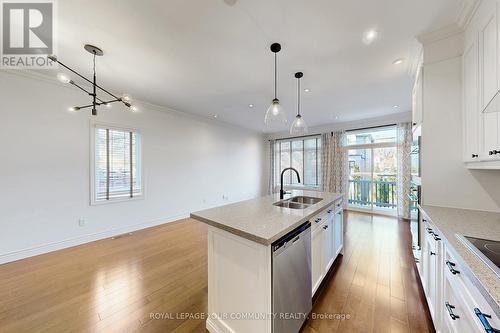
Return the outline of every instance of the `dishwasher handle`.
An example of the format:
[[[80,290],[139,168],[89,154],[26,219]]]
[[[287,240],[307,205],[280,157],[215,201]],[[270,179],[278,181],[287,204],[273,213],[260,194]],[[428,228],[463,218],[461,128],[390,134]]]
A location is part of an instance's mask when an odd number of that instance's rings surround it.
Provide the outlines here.
[[[275,252],[284,246],[289,243],[293,243],[297,242],[300,238],[302,233],[311,227],[311,223],[308,221],[276,241],[272,244],[272,252]]]

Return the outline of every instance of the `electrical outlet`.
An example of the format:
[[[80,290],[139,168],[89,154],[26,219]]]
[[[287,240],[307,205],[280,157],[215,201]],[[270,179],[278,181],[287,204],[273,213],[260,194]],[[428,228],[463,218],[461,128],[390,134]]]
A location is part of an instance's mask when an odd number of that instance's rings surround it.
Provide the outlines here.
[[[85,220],[82,218],[81,217],[78,221],[78,225],[81,227],[85,226]]]

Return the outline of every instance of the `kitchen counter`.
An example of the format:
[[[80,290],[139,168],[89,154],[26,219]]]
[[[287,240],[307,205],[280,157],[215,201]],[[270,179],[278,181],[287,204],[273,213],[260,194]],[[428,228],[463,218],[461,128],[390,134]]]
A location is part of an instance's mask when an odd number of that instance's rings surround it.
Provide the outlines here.
[[[274,206],[273,203],[280,201],[279,194],[266,196],[201,211],[191,213],[191,217],[197,220],[255,242],[265,245],[269,245],[296,228],[313,216],[326,208],[336,201],[342,198],[341,194],[337,193],[295,190],[290,194],[286,195],[285,199],[295,196],[305,196],[321,198],[324,199],[319,202],[304,209],[291,209]]]
[[[500,303],[500,279],[484,262],[464,245],[456,236],[457,234],[492,240],[500,241],[500,213],[440,207],[436,206],[422,205],[421,207],[424,212],[432,221],[432,222],[439,230],[477,279],[487,293],[482,295],[493,300],[498,307]]]

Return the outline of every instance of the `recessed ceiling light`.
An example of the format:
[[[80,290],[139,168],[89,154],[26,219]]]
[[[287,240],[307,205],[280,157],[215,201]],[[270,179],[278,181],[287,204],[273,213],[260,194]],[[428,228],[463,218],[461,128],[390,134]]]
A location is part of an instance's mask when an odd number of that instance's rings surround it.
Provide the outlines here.
[[[399,58],[393,61],[393,65],[398,65],[403,63],[404,61],[404,59],[403,58]]]
[[[249,106],[248,104],[249,108],[253,108],[254,106],[254,104],[249,104]]]
[[[218,118],[218,115],[216,114],[212,116],[215,118]]]
[[[398,109],[399,107],[399,105],[394,105],[393,107],[394,109]]]
[[[304,91],[305,92],[309,92],[312,91],[308,88],[305,88]]]
[[[372,29],[370,29],[363,34],[363,42],[367,45],[371,44],[377,37],[378,36],[378,32],[376,30]]]

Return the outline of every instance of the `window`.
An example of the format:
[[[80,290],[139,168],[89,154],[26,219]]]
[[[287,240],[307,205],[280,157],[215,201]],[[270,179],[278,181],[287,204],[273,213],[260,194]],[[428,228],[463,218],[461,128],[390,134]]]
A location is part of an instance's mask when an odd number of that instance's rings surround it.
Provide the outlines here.
[[[95,125],[93,136],[94,159],[93,164],[92,198],[91,202],[95,204],[113,201],[137,198],[143,195],[141,164],[141,137],[137,130],[118,128],[102,125]]]
[[[348,205],[353,208],[373,210],[389,213],[395,213],[397,206],[397,153],[396,142],[397,130],[395,126],[387,126],[361,130],[350,131],[346,132],[347,138],[349,176]]]
[[[306,137],[298,139],[280,140],[276,141],[275,148],[275,172],[276,178],[275,183],[279,185],[281,172],[284,168],[291,167],[296,168],[300,175],[301,183],[299,183],[295,173],[287,171],[284,176],[284,185],[289,186],[320,187],[320,169],[321,139],[318,135],[313,137]]]
[[[389,126],[385,127],[381,127],[362,130],[355,130],[347,132],[347,146],[356,145],[376,144],[389,143],[395,143],[397,131],[395,126]]]

